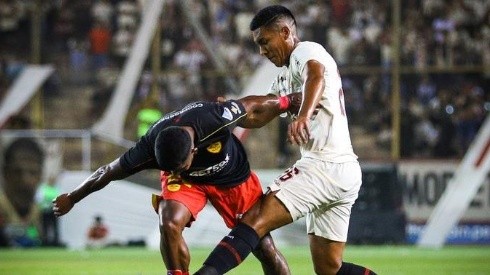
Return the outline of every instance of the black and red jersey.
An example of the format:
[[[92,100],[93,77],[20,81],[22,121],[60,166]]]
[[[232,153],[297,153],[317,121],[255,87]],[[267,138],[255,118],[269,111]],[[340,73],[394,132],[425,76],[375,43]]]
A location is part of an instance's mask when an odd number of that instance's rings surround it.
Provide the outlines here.
[[[238,121],[246,115],[243,105],[238,100],[231,100],[223,103],[211,102],[195,102],[187,105],[183,108],[170,113],[164,116],[152,126],[144,136],[130,149],[119,158],[122,166],[128,173],[133,174],[145,169],[160,169],[156,160],[154,152],[156,137],[161,130],[171,126],[188,126],[193,128],[196,134],[194,138],[194,145],[198,150],[194,158],[190,169],[181,173],[181,177],[185,180],[197,184],[207,184],[225,186],[233,186],[245,181],[250,176],[250,167],[245,150],[240,142],[232,132]],[[173,146],[172,143],[166,146]]]

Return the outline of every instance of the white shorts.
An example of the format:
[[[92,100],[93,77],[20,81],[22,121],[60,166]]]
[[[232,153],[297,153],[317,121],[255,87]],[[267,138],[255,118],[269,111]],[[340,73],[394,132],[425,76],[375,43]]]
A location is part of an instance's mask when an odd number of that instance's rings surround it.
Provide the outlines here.
[[[360,165],[357,161],[342,163],[332,163],[310,158],[300,158],[295,164],[279,177],[268,188],[272,191],[277,191],[276,196],[285,206],[290,213],[294,221],[306,215],[307,234],[311,234],[335,241],[346,242],[348,230],[351,208],[357,198],[362,181],[362,177]]]

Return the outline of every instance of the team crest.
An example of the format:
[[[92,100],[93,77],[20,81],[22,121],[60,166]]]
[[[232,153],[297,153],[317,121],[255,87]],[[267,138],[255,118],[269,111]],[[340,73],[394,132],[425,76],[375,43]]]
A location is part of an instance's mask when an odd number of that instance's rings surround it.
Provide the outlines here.
[[[222,146],[221,142],[216,142],[212,144],[207,147],[207,151],[211,153],[214,153],[215,154],[220,152],[222,148]]]

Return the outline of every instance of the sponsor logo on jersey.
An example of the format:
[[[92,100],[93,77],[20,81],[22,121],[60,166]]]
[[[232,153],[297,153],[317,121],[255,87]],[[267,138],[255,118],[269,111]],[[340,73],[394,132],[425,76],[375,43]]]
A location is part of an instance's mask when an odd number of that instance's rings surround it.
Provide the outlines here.
[[[199,176],[207,176],[213,174],[214,174],[220,171],[229,163],[230,159],[229,155],[227,154],[224,160],[217,164],[202,170],[192,172],[188,175],[196,177]]]
[[[207,147],[207,151],[211,153],[214,153],[215,154],[220,152],[222,148],[222,146],[221,142],[216,142],[212,144]]]
[[[223,112],[222,117],[228,120],[232,120],[233,118],[233,116],[229,108],[225,107]]]

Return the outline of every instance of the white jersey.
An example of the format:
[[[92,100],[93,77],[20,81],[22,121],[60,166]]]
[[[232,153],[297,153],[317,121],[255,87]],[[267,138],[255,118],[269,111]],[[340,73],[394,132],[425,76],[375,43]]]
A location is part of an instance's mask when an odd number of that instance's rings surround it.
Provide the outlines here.
[[[303,80],[305,76],[302,75],[304,71],[306,64],[309,60],[315,60],[321,63],[325,68],[324,78],[325,80],[325,87],[320,102],[317,115],[313,115],[310,121],[310,139],[308,143],[301,146],[301,153],[303,157],[315,158],[330,162],[339,163],[353,161],[357,160],[357,156],[354,154],[348,128],[348,123],[344,105],[344,98],[340,76],[337,67],[336,63],[329,53],[320,44],[312,42],[300,42],[291,54],[289,66],[284,68],[274,81],[269,93],[283,96],[289,94],[296,92],[304,92]]]

